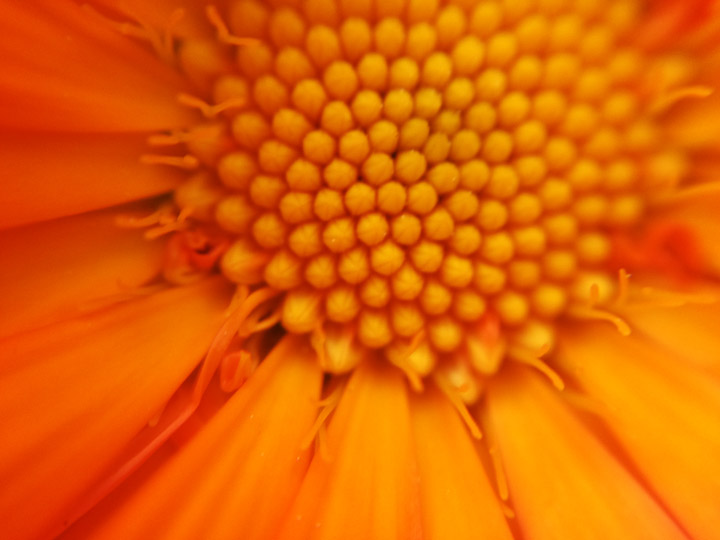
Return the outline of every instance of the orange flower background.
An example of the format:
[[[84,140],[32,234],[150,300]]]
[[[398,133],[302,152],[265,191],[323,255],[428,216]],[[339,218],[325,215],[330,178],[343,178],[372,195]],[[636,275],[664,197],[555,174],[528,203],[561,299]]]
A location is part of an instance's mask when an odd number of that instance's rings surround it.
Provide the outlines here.
[[[719,192],[718,13],[710,1],[488,0],[272,0],[50,1],[3,0],[0,41],[0,228],[0,529],[3,538],[266,538],[715,539],[720,501],[720,370],[718,366]]]

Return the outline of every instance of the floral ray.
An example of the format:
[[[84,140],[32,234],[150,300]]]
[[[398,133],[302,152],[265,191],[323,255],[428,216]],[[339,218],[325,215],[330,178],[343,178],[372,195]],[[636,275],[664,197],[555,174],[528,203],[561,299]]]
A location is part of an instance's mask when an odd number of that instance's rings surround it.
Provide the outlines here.
[[[411,416],[421,482],[423,531],[423,538],[440,540],[450,538],[459,540],[480,538],[505,539],[509,540],[513,538],[505,519],[498,498],[494,493],[468,430],[447,398],[435,388],[428,388],[424,393],[411,396]]]
[[[149,212],[148,207],[140,208],[125,207],[91,213],[4,231],[0,231],[0,257],[3,261],[0,271],[0,296],[3,300],[0,309],[0,337],[52,322],[76,316],[93,307],[93,301],[100,307],[109,302],[142,293],[140,287],[160,272],[165,242],[146,240],[134,230],[122,229],[117,226],[116,219],[121,212],[142,211]]]
[[[202,427],[134,490],[120,490],[120,495],[111,497],[67,534],[67,538],[91,536],[100,539],[152,537],[157,539],[232,538],[262,539],[271,537],[296,493],[309,462],[311,450],[300,448],[317,414],[322,375],[312,349],[300,339],[287,336],[272,350],[250,380]]]
[[[632,538],[637,540],[670,539],[688,539],[683,532],[615,457],[571,412],[563,403],[559,394],[541,378],[525,370],[510,371],[494,380],[488,391],[487,402],[488,429],[497,445],[508,480],[510,495],[523,536],[528,540],[571,538],[579,540],[597,540],[609,538]]]
[[[0,229],[67,216],[137,200],[168,192],[179,185],[182,175],[180,171],[164,166],[141,163],[140,156],[147,152],[146,137],[141,134],[122,135],[52,134],[13,134],[0,132],[0,158],[3,164],[2,187],[0,194]]]
[[[3,0],[0,5],[3,15],[0,26],[3,38],[0,42],[0,127],[27,130],[112,132],[168,129],[185,126],[192,117],[189,111],[179,104],[176,95],[186,89],[180,76],[137,43],[133,42],[72,1],[39,0],[35,2],[22,2]]]
[[[418,538],[420,523],[419,477],[414,457],[410,415],[406,384],[400,371],[368,360],[355,371],[328,426],[326,452],[321,451],[316,453],[278,539],[362,539],[393,540]]]
[[[716,347],[717,339],[717,330],[720,326],[720,310],[717,305],[720,300],[720,289],[711,286],[687,288],[681,288],[671,284],[665,288],[643,288],[647,300],[640,299],[619,308],[619,312],[628,323],[635,333],[646,337],[656,344],[668,349],[676,356],[677,360],[707,371],[720,376],[720,358],[716,355],[708,353]]]
[[[119,451],[154,417],[197,364],[219,326],[229,297],[226,285],[220,280],[209,280],[192,287],[180,288],[119,304],[99,312],[10,337],[0,342],[0,414],[4,420],[1,425],[0,476],[4,481],[0,497],[0,514],[5,532],[14,539],[35,538],[55,529],[72,514],[74,505],[114,460]]]
[[[720,380],[690,366],[681,356],[660,348],[649,338],[636,335],[626,339],[603,327],[592,325],[563,333],[557,360],[588,395],[600,404],[600,411],[610,430],[618,439],[646,480],[693,538],[708,540],[720,538],[717,526],[717,502],[720,498],[720,468],[717,458],[720,453]]]

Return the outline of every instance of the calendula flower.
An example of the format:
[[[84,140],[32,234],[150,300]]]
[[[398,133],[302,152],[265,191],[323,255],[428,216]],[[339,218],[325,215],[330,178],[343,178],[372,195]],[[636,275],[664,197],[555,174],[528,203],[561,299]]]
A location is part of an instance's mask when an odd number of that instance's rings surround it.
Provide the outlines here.
[[[715,2],[702,0],[157,0],[1,0],[0,30],[0,250],[0,537],[12,539],[353,539],[719,539],[720,477],[720,243],[720,102],[717,93],[720,34]]]

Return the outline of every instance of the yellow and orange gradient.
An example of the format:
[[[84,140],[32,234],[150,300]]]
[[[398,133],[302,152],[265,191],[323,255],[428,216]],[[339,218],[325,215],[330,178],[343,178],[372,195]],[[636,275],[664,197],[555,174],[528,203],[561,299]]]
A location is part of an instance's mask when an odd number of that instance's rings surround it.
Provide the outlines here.
[[[538,7],[486,2],[441,6],[426,2],[386,4],[373,14],[371,4],[346,6],[342,16],[336,6],[310,3],[303,10],[239,1],[228,6],[228,27],[214,8],[208,13],[220,36],[214,47],[189,45],[180,52],[180,63],[194,80],[205,79],[213,105],[185,94],[181,100],[209,116],[212,122],[189,134],[154,138],[155,144],[187,144],[178,166],[201,170],[175,191],[175,203],[193,234],[218,227],[226,233],[207,250],[221,256],[220,271],[246,295],[252,287],[270,287],[253,293],[287,332],[310,335],[324,371],[341,374],[355,368],[370,348],[404,370],[418,389],[421,377],[438,372],[471,394],[477,394],[477,380],[496,371],[504,357],[532,363],[556,378],[539,358],[554,346],[556,317],[607,318],[626,332],[625,323],[596,307],[612,296],[619,268],[611,259],[612,237],[634,229],[652,204],[672,194],[684,179],[689,151],[672,140],[659,116],[678,100],[708,96],[712,90],[696,82],[692,58],[648,53],[630,37],[643,14],[641,4],[622,0],[605,9],[593,2],[569,10],[561,3]],[[208,56],[225,69],[208,75]]]
[[[8,175],[0,187],[0,242],[7,254],[0,275],[0,417],[7,418],[0,459],[0,518],[11,538],[265,538],[720,539],[715,523],[720,497],[719,243],[720,103],[716,95],[720,22],[713,1],[565,0],[282,0],[38,1],[3,0],[0,32],[0,150]]]

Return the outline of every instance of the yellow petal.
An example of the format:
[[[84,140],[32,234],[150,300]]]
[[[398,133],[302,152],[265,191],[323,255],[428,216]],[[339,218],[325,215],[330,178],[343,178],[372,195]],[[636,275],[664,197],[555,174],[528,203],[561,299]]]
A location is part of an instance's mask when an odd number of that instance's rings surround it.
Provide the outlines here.
[[[429,388],[425,393],[413,395],[411,399],[411,415],[421,483],[423,539],[451,539],[458,540],[484,538],[499,540],[512,538],[498,500],[491,487],[469,433],[456,411],[442,394],[434,388]]]
[[[179,288],[115,306],[100,312],[11,337],[0,342],[0,458],[0,477],[4,480],[0,494],[0,518],[5,535],[14,539],[35,538],[59,526],[73,511],[74,504],[91,485],[98,481],[123,447],[160,409],[201,358],[219,327],[228,300],[226,284],[213,279],[193,287]]]
[[[390,540],[419,537],[420,520],[417,470],[413,455],[411,425],[406,385],[399,370],[367,362],[356,369],[346,389],[328,428],[326,457],[321,451],[315,454],[298,496],[285,522],[280,539],[359,539]]]
[[[508,371],[493,381],[487,397],[487,413],[491,439],[496,442],[508,480],[511,498],[523,536],[528,540],[555,540],[559,539],[592,540],[610,539],[657,540],[686,539],[684,535],[617,458],[569,410],[556,390],[538,376],[524,370]],[[585,341],[586,348],[592,348],[592,341]]]
[[[640,336],[623,337],[610,329],[594,325],[563,332],[557,359],[565,370],[573,374],[583,389],[600,404],[600,411],[610,430],[619,440],[645,479],[693,538],[720,539],[717,523],[720,489],[720,380],[690,367],[680,354],[672,354]],[[706,351],[708,355],[718,355],[714,347]]]

